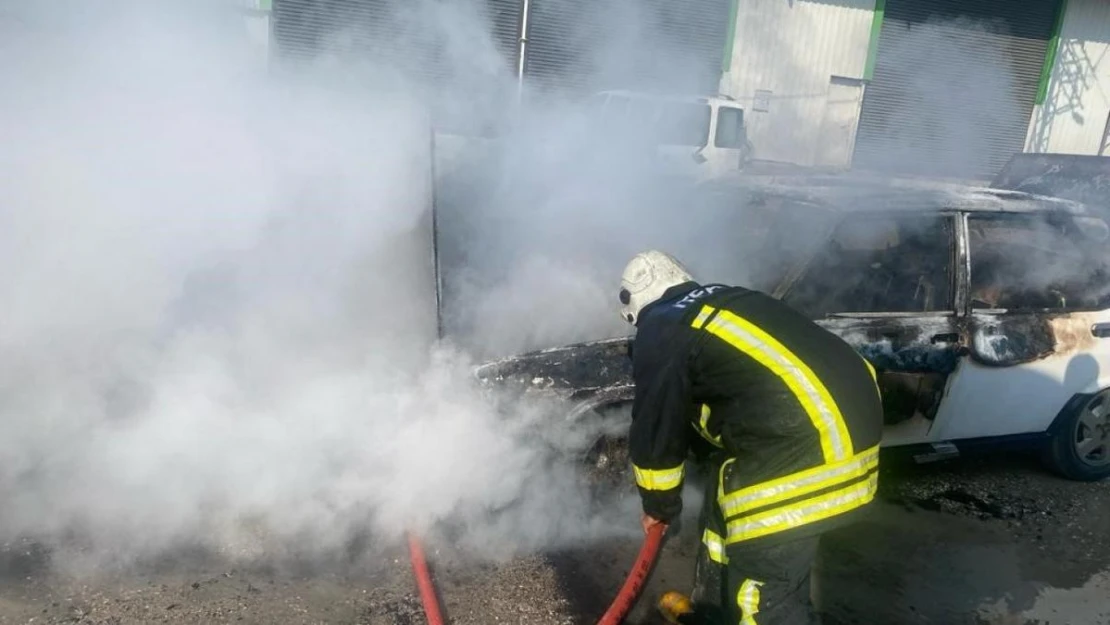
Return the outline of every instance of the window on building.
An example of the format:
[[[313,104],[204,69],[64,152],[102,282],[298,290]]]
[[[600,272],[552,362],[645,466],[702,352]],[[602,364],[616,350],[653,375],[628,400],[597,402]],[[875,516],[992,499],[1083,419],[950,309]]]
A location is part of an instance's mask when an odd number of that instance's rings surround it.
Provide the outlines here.
[[[1110,267],[1105,242],[1108,226],[1099,219],[1073,219],[1048,215],[1010,215],[970,215],[968,221],[970,268],[970,296],[972,308],[980,310],[1002,309],[1013,310],[1056,310],[1102,308],[1110,302]]]
[[[744,125],[743,110],[735,107],[722,106],[718,108],[717,125],[714,142],[715,147],[728,148],[740,148],[745,145],[746,137]]]
[[[953,219],[945,216],[878,217],[848,216],[834,231],[832,236],[809,261],[805,272],[784,296],[784,301],[813,318],[842,313],[931,313],[952,311],[954,307],[952,296]]]

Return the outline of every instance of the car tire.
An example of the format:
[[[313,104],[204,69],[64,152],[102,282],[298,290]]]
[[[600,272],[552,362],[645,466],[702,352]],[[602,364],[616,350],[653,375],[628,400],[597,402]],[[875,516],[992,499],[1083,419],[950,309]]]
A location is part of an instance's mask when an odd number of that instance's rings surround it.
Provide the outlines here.
[[[1078,481],[1095,481],[1110,477],[1110,389],[1105,389],[1077,403],[1062,416],[1045,451],[1045,459],[1051,470],[1068,479]]]

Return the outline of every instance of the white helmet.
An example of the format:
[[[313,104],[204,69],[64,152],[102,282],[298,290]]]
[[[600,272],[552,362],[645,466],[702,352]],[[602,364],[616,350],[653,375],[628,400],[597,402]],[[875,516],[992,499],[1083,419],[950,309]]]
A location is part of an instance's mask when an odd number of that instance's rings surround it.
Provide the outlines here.
[[[654,249],[636,254],[626,266],[622,276],[619,298],[621,305],[621,316],[632,325],[636,325],[639,315],[643,308],[661,298],[665,291],[671,287],[693,280],[692,276],[678,260],[666,253]]]

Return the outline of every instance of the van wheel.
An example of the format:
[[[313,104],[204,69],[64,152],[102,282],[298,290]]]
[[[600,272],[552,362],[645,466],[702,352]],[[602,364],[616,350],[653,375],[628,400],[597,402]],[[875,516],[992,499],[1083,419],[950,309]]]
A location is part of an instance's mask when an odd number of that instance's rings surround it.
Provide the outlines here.
[[[1062,420],[1046,451],[1046,460],[1052,469],[1067,479],[1082,481],[1096,481],[1110,476],[1110,388],[1098,393],[1081,403]]]

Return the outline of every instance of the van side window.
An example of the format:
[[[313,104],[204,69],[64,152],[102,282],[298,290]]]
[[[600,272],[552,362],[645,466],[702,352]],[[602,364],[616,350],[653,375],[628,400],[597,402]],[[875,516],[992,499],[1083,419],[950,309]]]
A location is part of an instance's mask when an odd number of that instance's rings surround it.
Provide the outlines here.
[[[717,126],[714,141],[715,147],[728,148],[740,148],[744,146],[746,137],[744,127],[743,110],[739,108],[726,106],[720,106],[718,110]]]
[[[953,219],[946,216],[923,217],[849,217],[839,225],[821,251],[809,260],[806,271],[784,296],[784,301],[814,319],[841,313],[934,313],[955,311],[952,293]]]
[[[1061,310],[1101,308],[1106,304],[1110,290],[1107,286],[1108,258],[1095,221],[1084,228],[1083,223],[1064,218],[1051,218],[1046,215],[969,215],[968,220],[970,267],[970,295],[972,309],[1041,310]]]

